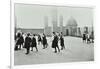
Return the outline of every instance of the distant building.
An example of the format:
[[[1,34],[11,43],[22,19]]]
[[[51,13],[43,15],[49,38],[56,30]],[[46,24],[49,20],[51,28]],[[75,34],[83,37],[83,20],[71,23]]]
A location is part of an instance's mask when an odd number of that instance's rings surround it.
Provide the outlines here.
[[[85,26],[84,29],[84,33],[88,34],[89,32],[88,33],[89,30],[87,26]]]
[[[59,21],[60,19],[59,23],[60,21],[60,26],[58,26],[57,19],[54,19],[53,17],[52,26],[53,27],[50,27],[46,26],[48,23],[47,24],[45,23],[45,27],[44,30],[50,32],[49,34],[46,32],[44,33],[50,35],[51,35],[53,31],[54,32],[58,32],[61,33],[62,31],[63,35],[67,36],[71,35],[69,36],[77,36],[77,28],[78,24],[77,26],[77,21],[72,17],[69,19],[66,25],[67,26],[63,26],[63,16],[60,16],[60,17]],[[50,31],[50,29],[51,29],[51,30]]]
[[[72,17],[68,20],[66,27],[66,35],[75,36],[77,36],[77,27],[78,25],[76,20]]]
[[[48,18],[49,17],[45,16],[44,21],[44,31],[45,35],[50,36],[51,36],[52,31],[50,30],[52,30],[51,27],[48,26]]]

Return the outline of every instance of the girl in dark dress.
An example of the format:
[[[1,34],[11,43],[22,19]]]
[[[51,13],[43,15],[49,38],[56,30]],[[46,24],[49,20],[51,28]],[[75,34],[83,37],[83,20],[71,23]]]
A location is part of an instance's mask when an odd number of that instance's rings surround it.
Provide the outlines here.
[[[41,42],[42,44],[42,40],[40,35],[38,35],[38,44],[39,46]]]
[[[23,47],[24,42],[23,33],[20,37],[20,49],[19,47],[20,51],[22,46]]]
[[[25,47],[27,51],[26,54],[29,54],[30,51],[31,39],[29,36],[31,35],[28,33],[25,39]]]
[[[63,36],[62,35],[61,33],[60,40],[61,50],[65,49],[64,40]]]
[[[15,50],[19,50],[19,46],[21,46],[21,41],[20,40],[21,34],[22,33],[18,32],[16,38]]]
[[[83,33],[83,42],[86,42],[86,35],[87,34]]]
[[[57,53],[57,48],[60,53],[60,50],[58,44],[58,37],[55,32],[53,32],[54,40],[53,38],[52,44],[52,48],[56,49],[55,50],[55,53]]]
[[[43,49],[47,48],[47,42],[46,35],[44,33],[42,38],[43,40]]]
[[[36,49],[36,51],[38,51],[37,44],[35,36],[35,35],[34,33],[31,43],[32,43],[31,46],[32,50],[30,51],[33,51],[33,47],[37,48]]]

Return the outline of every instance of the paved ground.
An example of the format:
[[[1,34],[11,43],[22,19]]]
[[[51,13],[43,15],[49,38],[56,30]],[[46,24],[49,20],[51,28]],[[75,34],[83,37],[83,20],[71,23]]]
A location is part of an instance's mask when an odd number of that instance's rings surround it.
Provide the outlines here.
[[[50,38],[48,38],[49,46],[47,49],[42,49],[42,46],[40,45],[38,46],[39,52],[37,52],[36,53],[35,48],[33,52],[29,52],[31,53],[29,55],[25,55],[25,49],[23,49],[19,51],[15,51],[14,54],[14,64],[17,65],[22,65],[35,64],[54,63],[69,62],[84,61],[93,61],[94,59],[94,48],[93,44],[89,44],[83,43],[81,38],[73,37],[66,37],[64,38],[65,42],[65,47],[67,48],[59,53],[54,53],[52,48],[51,47],[51,43]]]

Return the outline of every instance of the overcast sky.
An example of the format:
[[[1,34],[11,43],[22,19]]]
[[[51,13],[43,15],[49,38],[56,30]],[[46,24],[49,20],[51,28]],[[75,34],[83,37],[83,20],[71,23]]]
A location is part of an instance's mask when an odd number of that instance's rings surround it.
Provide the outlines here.
[[[30,4],[32,5],[24,4],[15,4],[15,19],[17,27],[26,28],[43,28],[44,26],[44,17],[47,16],[49,20],[48,19],[49,26],[51,26],[52,18],[53,13],[51,12],[56,8],[57,8],[58,24],[59,26],[59,16],[61,16],[62,14],[63,18],[63,26],[67,26],[65,25],[67,24],[69,19],[72,17],[76,20],[79,27],[90,26],[92,26],[93,20],[93,9],[91,8],[87,8],[71,7],[60,7],[50,6],[34,5]]]

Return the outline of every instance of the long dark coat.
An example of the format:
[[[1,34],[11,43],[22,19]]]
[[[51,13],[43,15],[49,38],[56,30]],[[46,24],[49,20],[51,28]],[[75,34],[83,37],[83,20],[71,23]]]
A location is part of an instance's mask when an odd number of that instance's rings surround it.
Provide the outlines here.
[[[25,40],[25,48],[30,48],[31,42],[31,38],[30,37],[26,37]]]
[[[22,45],[24,43],[24,39],[22,35],[21,34],[20,41]]]
[[[17,41],[16,45],[20,45],[24,43],[24,39],[23,36],[19,36],[21,37],[17,37]]]
[[[47,41],[46,36],[41,37],[43,38],[43,45],[46,45],[47,43]]]
[[[19,32],[16,37],[16,45],[20,45],[21,43],[21,39],[20,41],[21,34]]]
[[[58,37],[56,36],[54,36],[54,38],[52,42],[52,48],[56,48],[58,45]]]
[[[64,46],[64,39],[61,35],[60,40],[60,45],[63,46]]]
[[[36,47],[37,46],[36,39],[34,36],[31,41],[32,45],[31,43],[31,47]]]
[[[39,34],[38,39],[39,42],[42,41],[41,36]]]

